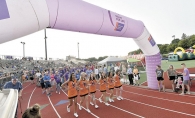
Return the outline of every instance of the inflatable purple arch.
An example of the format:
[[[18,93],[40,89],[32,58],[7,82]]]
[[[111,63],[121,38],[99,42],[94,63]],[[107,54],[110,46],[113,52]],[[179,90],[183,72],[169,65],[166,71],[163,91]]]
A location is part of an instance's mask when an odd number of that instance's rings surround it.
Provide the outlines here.
[[[148,86],[149,88],[156,89],[158,88],[157,83],[155,71],[156,65],[160,65],[161,63],[160,51],[154,39],[147,29],[141,21],[135,20],[113,12],[99,7],[80,0],[30,0],[26,1],[16,0],[0,0],[0,35],[0,44],[35,32],[49,27],[53,29],[67,30],[70,31],[88,33],[94,34],[114,36],[119,37],[133,38],[133,39],[143,52],[146,57],[146,66]]]

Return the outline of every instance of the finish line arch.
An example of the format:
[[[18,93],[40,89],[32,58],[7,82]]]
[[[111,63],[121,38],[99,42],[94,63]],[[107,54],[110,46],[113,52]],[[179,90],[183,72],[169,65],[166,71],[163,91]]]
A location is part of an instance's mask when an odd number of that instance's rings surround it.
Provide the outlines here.
[[[161,58],[159,49],[155,41],[152,36],[144,25],[142,21],[135,20],[108,10],[99,7],[80,0],[30,0],[26,1],[16,0],[0,0],[0,8],[2,9],[0,12],[0,44],[35,32],[49,27],[53,29],[65,30],[70,31],[88,33],[95,34],[112,36],[121,37],[132,38],[143,52],[146,58],[146,66],[148,87],[154,89],[158,89],[156,75],[155,71],[156,69],[156,65],[161,65]]]

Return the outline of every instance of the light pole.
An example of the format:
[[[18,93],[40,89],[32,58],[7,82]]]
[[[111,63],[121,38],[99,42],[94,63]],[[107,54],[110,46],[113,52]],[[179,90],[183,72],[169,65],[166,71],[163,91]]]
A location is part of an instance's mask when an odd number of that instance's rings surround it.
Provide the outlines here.
[[[23,57],[25,57],[25,42],[21,42],[22,45],[23,43]]]
[[[47,60],[47,38],[46,33],[46,29],[44,29],[45,33],[45,39],[44,37],[45,41],[45,60]]]
[[[77,43],[78,49],[78,60],[79,58],[79,42]]]

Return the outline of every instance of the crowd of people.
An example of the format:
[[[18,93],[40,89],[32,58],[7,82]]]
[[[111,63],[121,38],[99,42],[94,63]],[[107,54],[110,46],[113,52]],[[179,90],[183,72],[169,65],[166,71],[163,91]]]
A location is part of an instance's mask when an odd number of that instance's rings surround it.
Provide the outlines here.
[[[67,112],[70,112],[70,107],[74,105],[74,116],[78,118],[77,109],[77,98],[80,97],[79,106],[78,105],[79,110],[82,110],[82,106],[85,101],[86,105],[86,109],[90,114],[89,104],[96,108],[100,108],[96,102],[97,99],[102,103],[109,107],[109,103],[106,101],[106,97],[110,97],[108,100],[110,103],[114,101],[113,97],[115,94],[118,101],[123,100],[122,93],[122,85],[127,84],[135,86],[135,85],[139,86],[140,84],[139,79],[140,81],[140,72],[136,65],[127,65],[127,63],[114,64],[98,66],[94,64],[82,65],[68,66],[52,68],[46,69],[48,68],[38,68],[30,70],[23,70],[21,74],[21,82],[17,80],[19,77],[15,75],[12,75],[12,80],[4,85],[4,89],[12,88],[14,89],[18,89],[19,95],[19,99],[22,95],[22,85],[25,81],[30,80],[32,84],[36,84],[42,88],[42,94],[46,94],[49,98],[52,94],[53,96],[52,92],[56,92],[56,94],[60,94],[62,90],[68,93],[69,104],[67,107]],[[180,64],[183,68],[183,72],[179,72],[174,69],[171,64],[167,71],[167,75],[169,79],[172,83],[172,88],[174,92],[181,87],[182,91],[181,95],[183,95],[185,91],[185,84],[187,87],[187,94],[190,94],[189,77],[189,71],[186,67],[184,63]],[[164,76],[164,70],[162,70],[160,65],[157,65],[156,73],[156,77],[158,81],[159,91],[163,90],[165,93]],[[34,105],[36,106],[31,107],[23,114],[23,118],[28,118],[29,113],[31,115],[36,112],[37,118],[41,117],[39,110],[39,105]],[[101,92],[101,96],[98,98],[96,98],[96,92]],[[107,96],[107,91],[111,94]],[[17,109],[16,111],[16,117],[17,115]],[[114,88],[115,90],[116,93],[114,93]],[[123,79],[123,82],[120,80]],[[162,89],[161,87],[162,84]]]

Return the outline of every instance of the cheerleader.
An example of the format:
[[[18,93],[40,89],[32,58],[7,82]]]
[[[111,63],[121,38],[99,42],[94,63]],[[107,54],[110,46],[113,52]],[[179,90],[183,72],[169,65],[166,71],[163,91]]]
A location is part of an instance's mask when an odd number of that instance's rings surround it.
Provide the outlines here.
[[[95,78],[93,73],[90,74],[89,83],[89,91],[91,95],[91,99],[90,104],[93,106],[95,103],[95,108],[99,108],[98,107],[96,103],[95,97],[96,89],[96,84],[97,82]]]
[[[105,103],[106,106],[110,106],[109,105],[106,100],[106,92],[107,80],[105,76],[105,75],[104,71],[101,75],[99,82],[100,86],[100,91],[102,94],[100,98],[99,99],[100,103],[102,103],[102,97],[104,97]]]
[[[82,110],[82,107],[81,106],[85,99],[86,103],[86,104],[87,112],[89,112],[90,114],[91,110],[90,112],[89,108],[88,93],[89,93],[88,84],[88,82],[85,77],[85,73],[83,72],[82,71],[81,76],[79,82],[79,89],[81,100],[79,105],[79,109]]]
[[[116,92],[117,100],[123,100],[122,95],[122,85],[120,81],[120,70],[117,70],[115,76],[114,75],[115,84]],[[120,92],[120,95],[118,95],[118,92]]]
[[[109,99],[109,102],[114,102],[113,98],[114,86],[114,81],[113,74],[114,73],[110,72],[109,71],[107,79],[108,81],[108,87],[111,92]]]
[[[69,105],[67,107],[67,111],[70,112],[70,108],[73,104],[74,106],[74,116],[77,117],[78,117],[77,110],[77,94],[78,96],[77,89],[77,81],[76,81],[74,73],[73,72],[70,76],[70,79],[69,79],[60,86],[64,89],[65,89],[65,85],[68,84],[68,93]],[[74,101],[74,105],[73,103]]]

